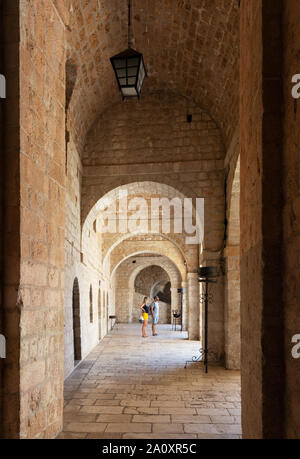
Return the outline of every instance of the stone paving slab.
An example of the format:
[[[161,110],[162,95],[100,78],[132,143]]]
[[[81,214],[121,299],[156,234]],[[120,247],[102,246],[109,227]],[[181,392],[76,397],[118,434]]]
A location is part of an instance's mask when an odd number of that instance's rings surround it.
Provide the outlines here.
[[[76,432],[83,433],[100,432],[104,432],[107,426],[107,424],[101,423],[91,423],[93,422],[86,423],[82,423],[76,422],[78,423],[71,423],[64,427],[64,432]]]
[[[149,423],[109,423],[106,429],[106,432],[127,433],[151,433],[151,424]]]
[[[202,364],[190,365],[185,369],[185,361],[190,359],[199,350],[199,342],[187,341],[185,333],[171,331],[171,326],[159,326],[159,341],[152,337],[144,341],[140,337],[140,326],[135,324],[127,325],[118,324],[118,329],[103,339],[94,351],[77,368],[65,384],[64,429],[58,438],[131,439],[194,439],[213,438],[217,439],[230,438],[241,439],[240,374],[236,371],[227,371],[218,365],[210,365],[208,374],[204,373]]]

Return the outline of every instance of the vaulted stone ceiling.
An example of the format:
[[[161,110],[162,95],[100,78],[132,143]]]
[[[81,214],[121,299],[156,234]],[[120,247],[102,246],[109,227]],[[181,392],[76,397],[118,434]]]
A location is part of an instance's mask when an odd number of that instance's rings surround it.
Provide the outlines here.
[[[149,77],[145,83],[144,91],[170,90],[192,99],[207,110],[221,128],[225,144],[228,145],[238,122],[239,22],[239,0],[132,0],[133,12],[133,47],[143,53]],[[77,64],[77,79],[70,107],[71,130],[79,147],[83,146],[85,137],[96,118],[112,104],[121,100],[109,58],[127,48],[127,0],[72,0],[68,52],[68,57]]]

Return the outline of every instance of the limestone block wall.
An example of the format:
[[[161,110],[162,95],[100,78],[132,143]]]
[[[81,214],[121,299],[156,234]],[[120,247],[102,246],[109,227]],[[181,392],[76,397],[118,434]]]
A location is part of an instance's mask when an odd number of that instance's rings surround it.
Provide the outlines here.
[[[88,134],[83,156],[83,173],[82,216],[83,222],[90,210],[100,198],[114,188],[131,183],[149,181],[172,186],[186,197],[207,198],[205,211],[208,216],[207,223],[206,244],[213,249],[221,244],[224,232],[224,148],[220,132],[216,125],[207,114],[196,105],[191,104],[189,108],[193,116],[193,123],[187,123],[187,103],[185,99],[171,93],[161,92],[144,95],[142,104],[134,100],[114,105],[100,116]]]
[[[0,99],[0,153],[1,151],[0,160],[0,199],[2,203],[4,196],[3,190],[5,185],[4,179],[5,181],[4,169],[5,165],[4,160],[4,155],[3,155],[5,146],[4,144],[5,140],[4,131],[5,107],[5,99]],[[1,2],[0,9],[0,74],[5,76],[4,37],[4,7],[3,2]],[[0,334],[4,336],[3,309],[3,295],[4,291],[2,282],[0,285]],[[4,207],[2,204],[0,212],[0,240],[3,241],[4,235]],[[0,388],[0,412],[2,415],[2,397],[3,383],[2,379],[3,371],[3,360],[5,359],[0,359],[0,373],[1,377]],[[1,263],[0,274],[0,279],[3,279],[3,274],[4,259],[3,246],[1,243],[0,256]],[[1,435],[1,427],[0,429],[0,437]]]
[[[38,438],[52,438],[60,431],[62,424],[63,390],[63,319],[65,195],[64,164],[65,160],[64,115],[64,65],[65,52],[64,48],[65,28],[64,22],[50,0],[43,2],[5,2],[8,24],[8,72],[12,73],[9,86],[10,97],[19,99],[14,101],[8,114],[7,122],[9,127],[7,135],[12,137],[5,153],[10,162],[7,184],[10,195],[8,203],[8,237],[6,244],[10,269],[5,280],[6,284],[5,306],[8,310],[6,326],[10,351],[4,372],[5,384],[3,427],[5,437]]]
[[[2,265],[3,269],[1,305],[1,332],[6,338],[7,355],[5,360],[0,358],[1,382],[0,386],[1,398],[0,406],[1,412],[0,435],[7,438],[17,438],[19,433],[20,418],[19,414],[20,408],[19,382],[20,378],[20,311],[18,307],[18,296],[20,281],[20,211],[19,207],[20,197],[19,169],[20,165],[20,145],[19,132],[20,126],[19,73],[15,71],[19,66],[20,57],[18,44],[20,39],[18,26],[11,27],[11,24],[18,24],[19,18],[19,6],[15,3],[6,1],[1,3],[1,53],[0,57],[2,72],[6,76],[7,82],[6,93],[7,99],[1,99],[1,168],[2,175],[1,179],[3,186],[1,190],[6,198],[3,207],[4,224],[1,230],[3,248],[7,248],[3,252]],[[15,106],[15,110],[10,110],[11,106]]]
[[[226,272],[225,289],[225,300],[224,309],[225,315],[224,319],[225,331],[225,358],[226,368],[231,369],[240,369],[240,363],[241,338],[240,333],[240,171],[239,142],[238,129],[226,156],[225,162],[226,174],[226,195],[227,199],[226,216],[227,220],[226,245],[224,252],[224,267]]]
[[[116,314],[118,318],[118,322],[123,323],[132,323],[132,313],[134,309],[133,291],[133,287],[131,286],[129,281],[130,277],[130,273],[135,269],[135,264],[131,263],[134,261],[131,257],[130,259],[124,261],[117,270],[115,275],[116,283],[115,297],[116,305]]]
[[[102,300],[100,310],[98,304],[99,287],[101,296],[105,283],[99,256],[100,250],[100,237],[95,224],[85,225],[82,232],[80,216],[82,167],[81,160],[71,136],[68,146],[67,181],[66,204],[65,256],[65,287],[64,296],[65,300],[64,321],[64,373],[66,377],[74,370],[73,319],[72,294],[74,279],[78,279],[80,296],[81,350],[83,359],[96,345],[106,332],[107,321],[103,312],[104,304]],[[90,320],[90,290],[92,286],[92,311],[93,321]]]
[[[299,100],[294,100],[291,96],[291,80],[293,75],[299,73],[300,62],[298,52],[300,37],[300,32],[299,28],[300,18],[299,3],[294,0],[283,1],[283,24],[285,32],[283,47],[285,55],[284,70],[284,133],[283,156],[283,193],[284,197],[283,220],[283,247],[284,253],[282,261],[284,268],[283,280],[285,337],[285,372],[286,376],[285,413],[285,435],[291,438],[299,438],[300,432],[300,420],[299,416],[300,408],[299,388],[300,370],[300,361],[291,357],[291,341],[293,336],[300,333],[300,271],[299,267],[300,261],[299,253],[300,239],[300,177],[299,144],[300,139],[299,128],[300,107]]]
[[[66,378],[74,368],[73,330],[73,312],[72,303],[73,285],[76,277],[79,283],[79,292],[80,304],[82,304],[81,268],[80,270],[81,256],[81,242],[80,219],[80,194],[81,162],[77,151],[72,141],[68,144],[67,171],[66,210],[65,248],[65,297],[64,320],[64,373]]]
[[[281,53],[283,36],[282,17],[285,2],[258,0],[254,2],[241,2],[241,10],[240,115],[241,195],[241,318],[242,353],[241,363],[242,375],[242,415],[243,433],[246,438],[281,438],[284,434],[284,392],[290,390],[285,384],[284,325],[284,316],[283,311],[289,309],[284,305],[282,294],[283,256],[281,215],[283,202],[282,187],[282,117],[286,110],[282,104],[282,81],[283,57]]]

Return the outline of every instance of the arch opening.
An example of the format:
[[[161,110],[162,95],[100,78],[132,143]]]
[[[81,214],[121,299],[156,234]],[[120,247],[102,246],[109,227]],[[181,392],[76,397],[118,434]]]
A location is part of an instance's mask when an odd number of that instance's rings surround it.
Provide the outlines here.
[[[160,266],[154,265],[149,265],[141,270],[136,276],[134,282],[134,305],[141,303],[144,296],[148,296],[150,304],[153,301],[155,296],[159,294],[160,302],[160,312],[159,317],[160,324],[171,324],[171,284],[169,276],[166,270]],[[137,323],[138,319],[137,314],[139,314],[138,309],[136,313],[132,315],[132,321]]]
[[[79,283],[77,278],[75,278],[73,286],[72,299],[73,324],[73,338],[74,360],[74,366],[79,363],[82,359],[81,340],[81,328],[80,305],[80,296]]]
[[[89,312],[90,316],[90,323],[92,324],[94,320],[93,302],[93,294],[92,285],[90,285],[89,300],[90,308]]]

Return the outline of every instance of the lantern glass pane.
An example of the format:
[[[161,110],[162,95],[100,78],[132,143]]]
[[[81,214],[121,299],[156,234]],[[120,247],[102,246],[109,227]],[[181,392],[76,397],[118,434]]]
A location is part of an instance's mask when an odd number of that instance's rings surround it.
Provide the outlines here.
[[[121,86],[126,86],[127,85],[127,81],[126,78],[120,78],[119,81]]]
[[[119,78],[124,77],[126,77],[126,69],[118,69],[117,72],[117,74]]]
[[[132,78],[128,78],[128,85],[135,85],[136,83],[136,78],[134,77],[130,77]]]
[[[129,58],[128,60],[127,58],[127,63],[128,67],[138,67],[139,63],[139,58]]]
[[[135,88],[122,88],[122,93],[124,97],[132,97],[137,96],[137,92]]]
[[[126,66],[126,59],[116,59],[115,61],[114,59],[114,64],[116,69],[123,68],[127,67]]]
[[[141,61],[140,70],[140,74],[142,78],[145,76],[145,69],[143,63],[143,61]]]
[[[138,69],[137,67],[131,67],[133,68],[128,68],[128,75],[129,77],[133,76],[135,77],[137,75]]]

